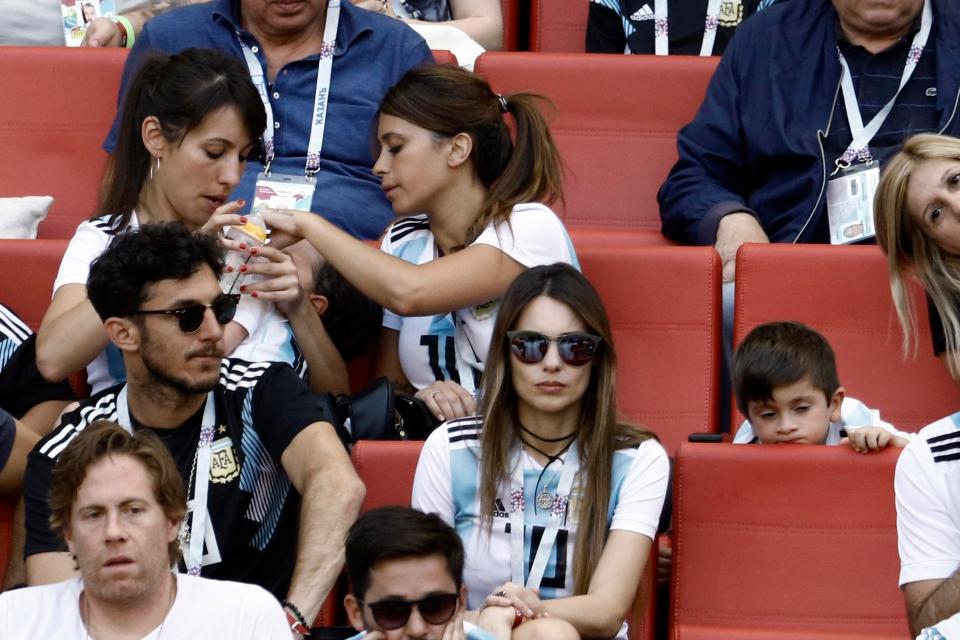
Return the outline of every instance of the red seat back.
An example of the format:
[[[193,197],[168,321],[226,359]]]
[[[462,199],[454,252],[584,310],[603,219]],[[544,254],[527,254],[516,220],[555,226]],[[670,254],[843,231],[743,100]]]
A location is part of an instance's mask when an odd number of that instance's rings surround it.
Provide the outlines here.
[[[431,50],[432,55],[436,64],[449,65],[458,65],[458,61],[455,55],[450,50]]]
[[[475,69],[487,78],[496,91],[506,94],[530,90],[544,95],[555,103],[557,109],[543,108],[565,166],[564,185],[566,204],[552,204],[571,229],[579,226],[640,229],[658,233],[661,225],[656,194],[677,158],[676,141],[677,131],[692,119],[701,102],[716,65],[716,59],[687,56],[617,56],[594,54],[547,54],[488,52],[479,57]]]
[[[590,2],[578,0],[532,0],[530,4],[531,17],[530,42],[530,51],[581,53],[585,51],[586,31]]]
[[[127,49],[75,49],[64,47],[0,47],[0,69],[4,69],[4,90],[0,99],[0,146],[8,151],[7,158],[0,165],[0,197],[32,195],[52,195],[54,202],[47,217],[40,225],[39,238],[72,238],[78,224],[93,213],[97,200],[98,189],[107,154],[100,148],[115,115],[121,71],[127,55]]]
[[[501,7],[503,27],[503,40],[502,49],[508,51],[513,51],[517,50],[519,46],[520,24],[520,0],[501,0]]]
[[[904,604],[897,585],[899,572],[893,487],[897,449],[863,457],[847,447],[710,444],[683,444],[675,466],[674,527],[671,628],[673,640],[728,640],[750,638],[801,640],[905,638],[908,634]]]
[[[0,271],[7,276],[0,279],[0,302],[12,308],[34,331],[38,329],[51,299],[53,284],[63,255],[68,244],[66,240],[5,240],[0,240]]]
[[[598,291],[605,305],[616,343],[619,365],[619,408],[624,415],[651,428],[671,454],[693,432],[716,432],[720,339],[720,261],[712,247],[638,247],[578,246],[577,250],[583,271]]]
[[[960,388],[951,380],[944,366],[933,356],[923,297],[918,285],[913,288],[919,331],[917,357],[905,360],[901,349],[902,335],[892,304],[885,258],[877,246],[855,246],[752,244],[741,247],[737,260],[734,344],[739,344],[751,328],[765,321],[795,320],[809,325],[824,335],[835,351],[840,382],[849,395],[880,411],[882,417],[901,429],[914,431],[956,410],[960,403]]]
[[[380,507],[394,505],[409,506],[411,501],[413,481],[416,468],[423,442],[417,441],[358,441],[353,448],[351,454],[355,469],[366,487],[366,496],[360,511],[364,512]]]

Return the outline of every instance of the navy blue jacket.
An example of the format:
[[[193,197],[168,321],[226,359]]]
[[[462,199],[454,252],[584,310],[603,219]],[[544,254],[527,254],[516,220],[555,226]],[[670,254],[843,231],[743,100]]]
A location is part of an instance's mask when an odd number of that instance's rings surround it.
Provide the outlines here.
[[[835,34],[836,15],[830,0],[792,0],[763,10],[741,25],[722,58],[696,118],[678,133],[679,159],[658,194],[663,234],[679,242],[689,244],[714,244],[720,218],[735,211],[749,211],[756,216],[772,242],[827,242],[826,235],[815,231],[826,227],[818,222],[826,216],[825,187],[828,176],[820,135],[828,134],[841,74]],[[933,0],[936,53],[938,132],[960,136],[960,63],[960,3],[955,0]]]

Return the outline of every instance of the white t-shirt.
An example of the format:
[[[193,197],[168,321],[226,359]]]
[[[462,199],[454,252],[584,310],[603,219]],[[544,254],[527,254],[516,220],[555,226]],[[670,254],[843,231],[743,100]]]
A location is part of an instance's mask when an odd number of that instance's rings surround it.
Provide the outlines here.
[[[280,605],[269,592],[258,586],[229,581],[222,581],[177,574],[177,592],[175,601],[162,625],[145,636],[143,640],[219,640],[223,638],[234,640],[290,640],[291,633]],[[79,598],[83,588],[80,577],[54,584],[8,591],[0,595],[0,637],[5,640],[76,639],[88,637],[80,615]]]
[[[879,411],[868,407],[858,400],[845,396],[841,405],[841,419],[837,421],[831,421],[827,432],[826,445],[838,445],[842,439],[850,432],[862,427],[880,427],[894,435],[911,441],[917,434],[899,431],[893,425],[881,420]],[[746,444],[759,442],[750,422],[746,419],[739,428],[733,440],[733,444]]]
[[[384,309],[383,326],[399,331],[399,359],[406,377],[415,388],[421,389],[438,380],[455,380],[469,391],[474,393],[486,357],[499,302],[495,300],[451,313],[417,317],[402,317]],[[552,210],[540,203],[527,203],[514,206],[508,222],[488,225],[472,244],[484,244],[496,247],[525,267],[564,262],[580,269],[572,242],[563,224]],[[427,216],[422,214],[403,218],[389,228],[381,243],[381,250],[415,264],[425,264],[437,258],[437,250]]]
[[[303,378],[305,367],[286,318],[277,310],[274,304],[254,299],[249,296],[242,296],[234,320],[248,331],[247,337],[229,356],[250,362],[271,361],[285,362],[292,365]],[[86,286],[91,263],[104,252],[112,240],[122,230],[109,222],[109,215],[82,222],[70,242],[62,260],[53,288],[54,293],[62,286],[70,284],[81,284]],[[93,394],[126,380],[125,370],[121,353],[111,342],[87,367],[87,380]],[[136,229],[140,225],[134,212],[126,229]]]
[[[487,595],[499,585],[511,579],[510,536],[506,529],[510,519],[510,482],[505,482],[497,492],[491,533],[488,537],[482,524],[479,503],[479,441],[481,418],[473,417],[449,421],[435,430],[426,440],[419,459],[412,492],[412,507],[427,512],[437,513],[445,522],[455,527],[465,546],[464,582],[468,590],[468,608],[478,609]],[[651,438],[637,447],[616,450],[612,464],[612,486],[608,509],[609,528],[633,531],[653,539],[656,533],[669,478],[669,462],[663,447]],[[573,570],[578,518],[578,494],[575,482],[565,523],[561,526],[540,587],[541,598],[550,599],[572,596],[574,583]],[[531,551],[531,533],[548,521],[549,511],[535,508],[536,494],[545,489],[555,494],[562,466],[555,463],[546,470],[524,451],[525,553],[529,558]],[[626,637],[624,627],[618,637]]]
[[[960,412],[924,427],[901,454],[898,460],[895,479],[898,543],[901,565],[899,585],[917,581],[948,578],[960,565]]]
[[[941,621],[930,627],[924,628],[916,638],[916,640],[960,640],[960,612],[946,619]]]

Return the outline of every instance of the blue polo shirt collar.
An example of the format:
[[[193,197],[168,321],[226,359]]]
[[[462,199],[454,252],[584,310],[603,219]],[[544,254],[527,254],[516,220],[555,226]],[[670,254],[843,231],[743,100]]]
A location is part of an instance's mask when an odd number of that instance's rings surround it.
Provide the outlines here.
[[[341,14],[334,52],[335,57],[342,55],[356,39],[365,34],[373,31],[373,27],[356,12],[366,12],[367,10],[354,7],[349,0],[344,0],[341,4]],[[244,29],[242,25],[239,0],[214,0],[213,5],[212,19],[233,31],[237,31],[255,41],[254,36]],[[313,56],[309,56],[307,59],[318,57],[319,53]]]

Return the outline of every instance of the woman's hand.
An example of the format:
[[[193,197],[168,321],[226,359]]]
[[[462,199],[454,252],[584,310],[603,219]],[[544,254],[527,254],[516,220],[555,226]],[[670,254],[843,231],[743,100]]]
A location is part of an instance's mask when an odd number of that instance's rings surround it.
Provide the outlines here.
[[[245,204],[245,200],[236,200],[224,204],[217,208],[204,225],[200,228],[202,232],[218,236],[223,246],[228,250],[244,251],[248,248],[239,241],[227,239],[223,231],[225,227],[234,226],[243,226],[247,221],[246,215],[239,214]]]
[[[436,418],[441,421],[476,415],[476,402],[472,395],[463,387],[456,382],[448,381],[437,381],[415,393],[415,397],[422,401]]]
[[[511,582],[507,582],[496,589],[486,599],[480,610],[482,616],[484,610],[488,607],[510,607],[517,610],[524,618],[533,619],[548,616],[543,603],[540,599],[537,590],[524,587]]]
[[[303,304],[307,303],[307,299],[301,286],[293,259],[286,253],[270,246],[254,247],[249,251],[252,257],[251,261],[240,267],[241,274],[262,276],[261,280],[243,285],[240,289],[241,293],[246,293],[257,299],[274,302],[280,311],[289,316]]]
[[[302,225],[317,214],[289,209],[274,209],[265,207],[259,211],[263,216],[269,231],[270,245],[276,248],[283,249],[303,239]]]

